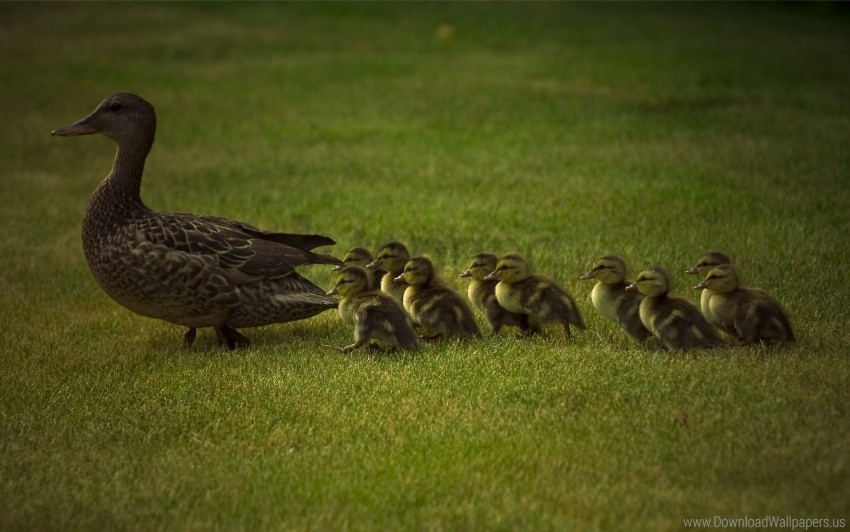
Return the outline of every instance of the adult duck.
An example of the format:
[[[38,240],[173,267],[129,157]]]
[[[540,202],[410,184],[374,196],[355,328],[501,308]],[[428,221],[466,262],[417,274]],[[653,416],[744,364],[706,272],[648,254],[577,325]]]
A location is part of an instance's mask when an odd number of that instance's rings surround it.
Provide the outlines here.
[[[154,142],[156,123],[154,107],[136,94],[122,93],[108,97],[89,115],[75,123],[52,131],[54,136],[72,136],[102,133],[118,144],[112,169],[90,198],[83,222],[82,237],[84,254],[95,279],[110,297],[133,312],[188,327],[183,340],[189,346],[195,340],[196,328],[213,327],[221,343],[231,349],[248,345],[249,340],[235,329],[304,319],[337,306],[337,301],[294,270],[304,264],[340,264],[339,259],[311,252],[316,247],[334,244],[334,240],[325,236],[266,232],[248,224],[223,218],[185,213],[156,212],[145,205],[140,195],[144,164]]]

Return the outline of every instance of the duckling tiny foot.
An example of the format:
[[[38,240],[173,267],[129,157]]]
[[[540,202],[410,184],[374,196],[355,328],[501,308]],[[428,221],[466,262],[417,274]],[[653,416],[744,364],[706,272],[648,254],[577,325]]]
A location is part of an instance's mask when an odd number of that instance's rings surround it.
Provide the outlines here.
[[[183,347],[188,348],[192,346],[197,334],[197,328],[191,327],[184,333],[183,338]]]
[[[217,336],[221,345],[225,345],[228,349],[247,348],[250,344],[249,339],[234,329],[226,326],[215,327]]]

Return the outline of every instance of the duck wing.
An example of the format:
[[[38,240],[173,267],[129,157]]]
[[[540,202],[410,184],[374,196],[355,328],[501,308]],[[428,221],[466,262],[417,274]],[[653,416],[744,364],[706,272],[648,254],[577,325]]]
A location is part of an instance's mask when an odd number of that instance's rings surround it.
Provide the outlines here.
[[[156,215],[135,221],[134,226],[136,240],[164,246],[175,251],[214,258],[222,273],[236,284],[244,284],[266,279],[289,276],[294,273],[295,267],[306,264],[342,264],[340,260],[333,257],[312,252],[311,248],[334,243],[332,239],[319,235],[307,235],[265,232],[247,224],[222,218],[181,213],[156,213]]]

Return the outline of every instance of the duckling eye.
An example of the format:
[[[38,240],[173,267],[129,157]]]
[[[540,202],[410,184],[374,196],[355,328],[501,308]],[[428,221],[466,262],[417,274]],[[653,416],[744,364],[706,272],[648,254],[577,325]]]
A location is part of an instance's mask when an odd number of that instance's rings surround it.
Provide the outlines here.
[[[109,106],[109,109],[114,112],[119,111],[122,107],[120,103],[118,102],[111,102]]]

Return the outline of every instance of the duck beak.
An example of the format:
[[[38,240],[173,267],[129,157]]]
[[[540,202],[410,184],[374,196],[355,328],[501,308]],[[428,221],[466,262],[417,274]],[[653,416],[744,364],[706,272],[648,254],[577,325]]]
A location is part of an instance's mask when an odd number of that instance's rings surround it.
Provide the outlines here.
[[[459,277],[463,278],[465,277],[469,277],[473,274],[471,274],[471,269],[468,269],[460,274],[459,273]]]
[[[637,286],[637,282],[633,282],[625,288],[625,290],[634,291],[638,290]]]
[[[342,270],[345,266],[343,265],[334,265],[331,270],[335,272],[338,272]]]
[[[593,279],[595,278],[595,274],[593,270],[591,270],[582,275],[579,279],[582,280],[588,280]]]
[[[403,273],[398,276],[394,278],[394,282],[397,283],[401,283],[405,282],[404,278],[404,274]]]
[[[51,131],[51,136],[59,136],[63,137],[68,136],[72,136],[85,135],[99,133],[99,130],[92,124],[91,117],[88,116],[71,125],[55,129]]]
[[[685,271],[686,274],[692,274],[690,275],[698,274],[698,271],[696,266]]]
[[[326,294],[328,296],[338,295],[338,291],[337,287],[334,287],[327,291]]]
[[[380,267],[380,261],[381,260],[377,259],[366,265],[367,270],[368,269],[376,269]]]
[[[696,290],[701,290],[707,288],[706,282],[704,279],[703,281],[693,287]]]
[[[498,280],[497,272],[495,269],[494,271],[487,275],[484,279],[485,280]]]

